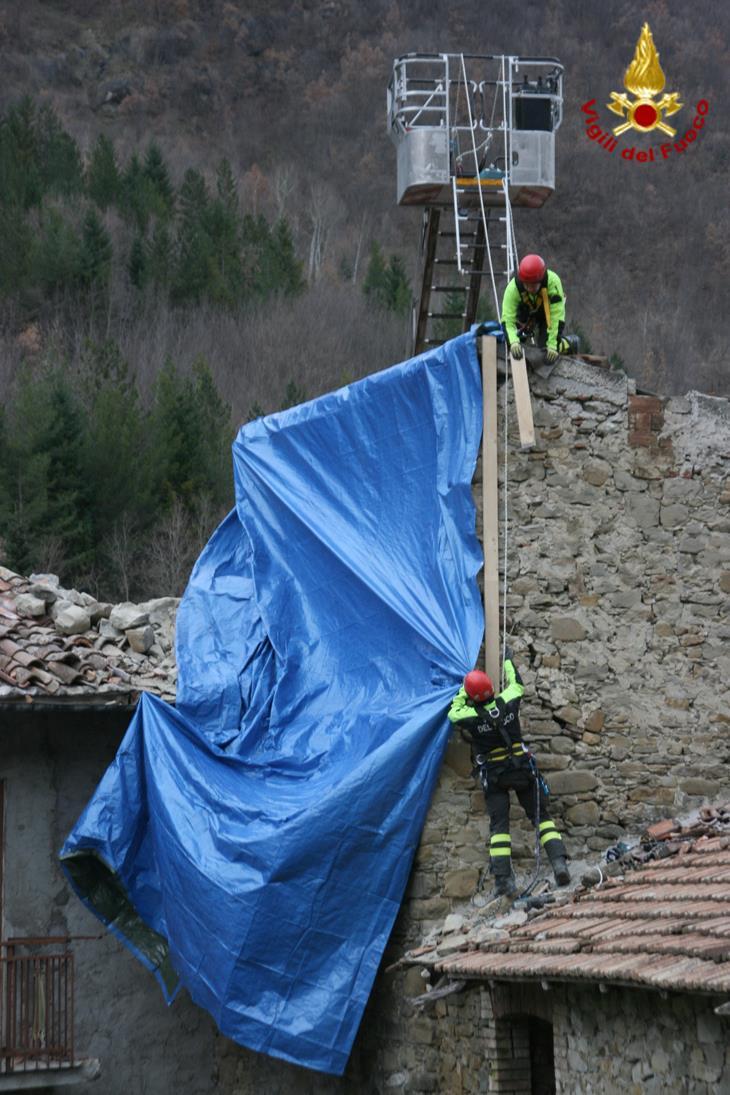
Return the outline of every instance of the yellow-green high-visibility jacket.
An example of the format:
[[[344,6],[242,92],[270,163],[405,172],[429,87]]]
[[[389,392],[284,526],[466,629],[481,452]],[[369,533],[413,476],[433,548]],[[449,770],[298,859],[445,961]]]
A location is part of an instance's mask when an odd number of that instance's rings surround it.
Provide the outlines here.
[[[501,321],[505,329],[508,345],[518,341],[517,325],[518,319],[523,322],[531,316],[541,320],[543,313],[547,330],[547,347],[557,349],[558,332],[559,324],[565,320],[565,297],[561,281],[557,274],[548,269],[537,294],[528,293],[519,278],[515,277],[509,282],[503,297]]]
[[[462,685],[454,698],[447,716],[451,723],[466,731],[475,754],[484,754],[486,764],[500,763],[509,758],[504,733],[510,741],[512,757],[521,757],[527,755],[527,749],[523,742],[519,717],[519,708],[524,689],[520,674],[509,657],[504,663],[505,689],[491,700],[481,704],[471,700]]]

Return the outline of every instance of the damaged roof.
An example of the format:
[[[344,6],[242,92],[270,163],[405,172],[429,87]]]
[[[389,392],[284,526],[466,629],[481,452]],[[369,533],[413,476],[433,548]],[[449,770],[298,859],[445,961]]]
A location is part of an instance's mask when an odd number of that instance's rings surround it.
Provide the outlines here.
[[[554,907],[531,914],[520,910],[464,935],[455,954],[457,940],[411,951],[410,962],[430,967],[454,979],[598,982],[664,990],[724,994],[730,992],[730,807],[705,807],[691,826],[666,821],[650,828],[641,846],[610,866],[624,872],[614,877],[605,877],[606,865],[592,870],[596,885],[584,884]]]
[[[98,601],[89,594],[63,588],[54,574],[22,576],[0,565],[0,704],[79,703],[97,705],[136,703],[142,691],[148,691],[174,703],[176,686],[176,668],[174,654],[174,625],[179,598],[160,598],[137,605],[129,603],[114,605]]]

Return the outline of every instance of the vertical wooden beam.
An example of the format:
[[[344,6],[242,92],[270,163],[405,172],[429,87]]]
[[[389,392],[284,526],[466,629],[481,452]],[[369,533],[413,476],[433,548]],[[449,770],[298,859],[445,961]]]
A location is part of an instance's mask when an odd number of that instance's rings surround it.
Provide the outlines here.
[[[497,394],[497,341],[495,337],[482,336],[483,431],[482,446],[482,496],[484,569],[483,574],[485,633],[485,669],[497,689],[500,681],[499,646],[499,586],[498,555]]]
[[[512,377],[521,446],[523,450],[535,447],[535,436],[529,384],[525,359],[516,360],[510,356]]]

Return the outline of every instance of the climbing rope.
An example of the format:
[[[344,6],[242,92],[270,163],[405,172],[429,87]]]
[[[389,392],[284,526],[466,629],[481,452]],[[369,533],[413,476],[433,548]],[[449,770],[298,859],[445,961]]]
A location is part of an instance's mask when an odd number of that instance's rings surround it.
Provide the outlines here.
[[[503,461],[503,608],[501,634],[502,667],[506,656],[507,638],[506,603],[507,596],[509,527],[508,485],[508,401],[510,376],[509,365],[509,349],[505,338],[504,347],[504,361],[505,371],[503,420],[504,426]],[[517,248],[509,192],[509,139],[508,112],[510,100],[507,94],[507,82],[504,56],[501,60],[501,76],[505,170],[502,182],[504,195],[505,221],[505,254],[506,274],[508,282],[517,264]],[[489,234],[488,218],[481,186],[477,185],[477,189],[489,268],[495,315],[499,316],[500,309]],[[463,52],[460,56],[462,74],[472,147],[475,175],[478,179],[477,145],[474,133],[474,124],[468,87],[465,60]],[[491,120],[493,121],[497,98],[495,94]],[[503,670],[501,670],[501,687],[504,687]]]

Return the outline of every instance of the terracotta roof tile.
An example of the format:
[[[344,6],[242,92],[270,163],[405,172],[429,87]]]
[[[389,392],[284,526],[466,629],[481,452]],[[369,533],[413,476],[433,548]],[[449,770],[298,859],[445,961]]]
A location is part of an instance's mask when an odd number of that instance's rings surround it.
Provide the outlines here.
[[[499,943],[479,942],[479,950],[466,935],[467,951],[445,958],[436,951],[424,961],[457,978],[617,982],[665,990],[719,993],[730,992],[730,814],[728,807],[704,808],[700,820],[686,829],[673,822],[661,858],[642,863],[640,856],[626,866],[623,877],[609,879],[590,889],[581,887],[559,906],[531,913],[527,923],[505,927]],[[655,854],[655,845],[646,844],[645,854]]]

